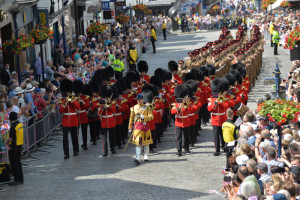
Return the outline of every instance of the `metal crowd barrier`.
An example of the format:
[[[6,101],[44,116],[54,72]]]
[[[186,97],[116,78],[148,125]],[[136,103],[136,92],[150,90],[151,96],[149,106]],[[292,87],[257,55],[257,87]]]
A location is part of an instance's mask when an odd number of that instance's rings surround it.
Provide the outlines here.
[[[24,157],[29,157],[31,152],[34,150],[37,150],[38,146],[42,143],[48,138],[50,134],[54,132],[56,128],[60,127],[62,119],[62,115],[59,113],[58,109],[50,107],[40,113],[42,113],[42,118],[36,120],[36,118],[37,114],[33,116],[24,122],[23,123],[23,128],[24,132],[23,135],[24,139],[23,140],[24,142],[22,148],[22,154],[26,156]],[[6,155],[3,155],[2,161],[5,162],[9,162],[7,147],[6,150]],[[8,134],[8,131],[7,133],[4,134]]]

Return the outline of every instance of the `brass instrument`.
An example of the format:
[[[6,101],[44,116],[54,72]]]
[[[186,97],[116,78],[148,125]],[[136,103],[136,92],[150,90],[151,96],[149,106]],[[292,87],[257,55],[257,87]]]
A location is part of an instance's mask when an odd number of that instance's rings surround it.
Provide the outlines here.
[[[222,103],[226,101],[228,99],[223,95],[219,95],[216,101],[217,102]]]
[[[68,103],[71,103],[77,100],[78,98],[73,95],[74,94],[70,94],[66,97],[65,98],[66,100],[64,106],[62,107],[66,107]]]
[[[105,108],[110,108],[114,102],[115,101],[111,101],[113,94],[112,94],[108,101],[105,101]]]

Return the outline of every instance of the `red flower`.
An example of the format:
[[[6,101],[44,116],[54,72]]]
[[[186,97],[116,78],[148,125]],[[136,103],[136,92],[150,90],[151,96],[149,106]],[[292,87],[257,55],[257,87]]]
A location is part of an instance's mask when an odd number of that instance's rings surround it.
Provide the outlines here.
[[[267,116],[268,117],[270,117],[271,116],[270,112]]]
[[[281,123],[285,123],[286,121],[286,119],[282,119],[281,122]]]
[[[276,124],[279,126],[283,125],[279,122]]]
[[[287,115],[285,114],[281,115],[285,118],[287,118]]]
[[[269,120],[273,122],[276,121],[271,117],[269,117]]]

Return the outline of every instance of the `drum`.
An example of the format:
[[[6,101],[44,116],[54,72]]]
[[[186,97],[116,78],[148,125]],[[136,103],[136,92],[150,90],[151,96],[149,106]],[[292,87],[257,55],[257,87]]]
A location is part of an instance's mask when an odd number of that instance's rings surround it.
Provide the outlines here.
[[[243,117],[246,113],[246,112],[250,111],[248,110],[250,109],[243,104],[241,104],[237,112],[237,115],[242,118],[243,118]]]

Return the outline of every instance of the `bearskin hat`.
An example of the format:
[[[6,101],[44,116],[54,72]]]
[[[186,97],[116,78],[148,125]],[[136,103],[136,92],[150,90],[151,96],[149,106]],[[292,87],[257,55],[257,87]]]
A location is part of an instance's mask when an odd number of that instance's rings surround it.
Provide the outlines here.
[[[125,82],[126,80],[126,89],[132,89],[131,81],[132,82],[133,82],[130,78],[126,77],[122,78],[124,79]]]
[[[199,69],[199,70],[203,75],[204,77],[209,75],[208,72],[208,71],[207,67],[203,66],[202,65]]]
[[[150,84],[147,83],[142,86],[142,91],[149,90],[152,92],[153,92],[154,88],[153,90],[153,86],[154,85]]]
[[[168,68],[170,72],[176,71],[177,73],[178,69],[178,65],[176,61],[172,60],[168,62]]]
[[[200,82],[204,80],[204,77],[201,71],[199,70],[198,69],[198,74],[197,72],[195,79],[196,77],[196,80]]]
[[[156,85],[160,90],[162,87],[162,81],[159,76],[152,76],[150,79],[150,83],[154,85]]]
[[[61,81],[60,84],[60,89],[62,93],[72,92],[73,90],[73,85],[72,81],[68,79],[65,79]]]
[[[140,76],[139,72],[135,70],[136,71],[133,71],[135,76],[135,80],[134,78],[135,82],[141,81],[140,80]]]
[[[105,70],[109,75],[110,78],[114,77],[115,71],[111,66],[109,66],[105,68]]]
[[[223,91],[222,92],[228,91],[230,87],[230,83],[228,79],[226,78],[221,78],[221,80],[223,83]]]
[[[193,97],[194,95],[194,91],[192,85],[188,84],[184,84],[187,86],[188,90],[188,97]]]
[[[174,92],[175,97],[178,98],[183,98],[187,96],[188,94],[188,87],[184,84],[180,84],[176,86]]]
[[[172,73],[166,70],[165,71],[165,80],[168,81],[166,80],[171,80],[172,78]]]
[[[208,71],[208,75],[215,75],[215,70],[216,72],[215,66],[214,66],[211,64],[207,64],[206,66]]]
[[[91,82],[90,84],[92,91],[92,93],[95,93],[99,94],[99,87],[98,83],[94,82]]]
[[[236,63],[232,65],[231,64],[231,69],[239,70],[240,67],[242,67],[238,64]]]
[[[243,78],[246,78],[247,74],[246,69],[242,67],[241,69],[240,67],[240,72]]]
[[[142,93],[144,101],[144,102],[148,103],[152,103],[153,101],[153,95],[152,91],[146,89],[146,91],[145,89]]]
[[[115,99],[119,97],[119,94],[118,87],[114,85],[111,86],[113,92],[112,99]]]
[[[153,84],[152,87],[153,85],[153,96],[158,96],[159,95],[159,91],[158,86],[157,86]]]
[[[158,68],[154,71],[154,75],[159,77],[163,83],[164,81],[165,83],[166,77],[165,72],[162,68]]]
[[[146,61],[142,60],[140,60],[137,65],[138,69],[139,72],[143,72],[147,73],[148,71],[148,63]]]
[[[131,81],[129,82],[136,82],[136,75],[134,71],[127,71],[126,75],[124,76],[129,80]]]
[[[184,78],[184,82],[187,82],[189,80],[195,80],[195,77],[193,73],[189,72],[190,73],[185,74],[183,78]]]
[[[211,85],[211,92],[214,93],[218,93],[223,91],[223,85],[222,87],[223,81],[219,78],[214,78],[216,79],[212,80]]]
[[[239,71],[233,69],[233,70],[230,71],[230,73],[234,75],[236,80],[238,83],[238,84],[242,84],[242,77],[240,73],[239,72]]]
[[[198,83],[196,81],[192,80],[189,80],[184,84],[191,85],[193,89],[193,92],[196,92],[198,87]]]
[[[83,82],[79,80],[75,80],[73,83],[73,89],[75,94],[78,94],[83,92],[84,88]]]
[[[93,92],[91,86],[89,84],[85,84],[83,85],[84,89],[82,93],[85,95],[90,96],[90,97],[93,96]]]
[[[224,79],[225,77],[229,82],[230,85],[233,86],[235,85],[235,80],[236,82],[235,77],[233,74],[229,73],[228,73],[224,75]]]
[[[115,87],[117,88],[119,94],[122,95],[124,90],[124,87],[119,83],[115,83],[114,86]]]
[[[91,82],[95,82],[94,83],[98,84],[99,87],[103,86],[102,85],[103,80],[101,75],[99,74],[93,74],[95,75],[91,78]]]
[[[100,96],[103,98],[108,98],[112,97],[113,93],[113,89],[112,86],[107,85],[103,85],[100,89]]]

